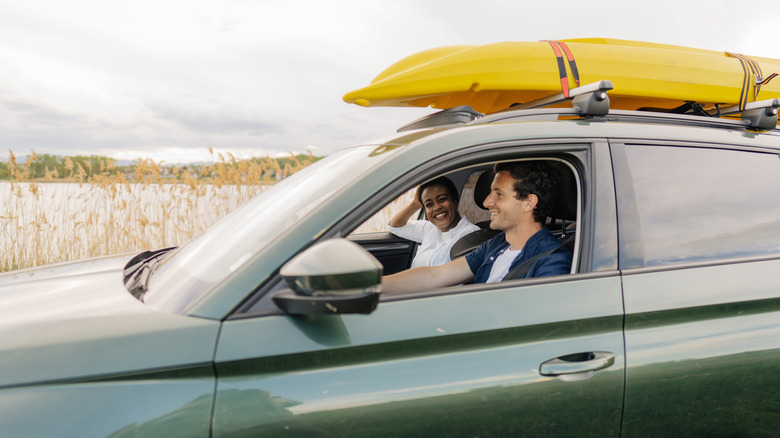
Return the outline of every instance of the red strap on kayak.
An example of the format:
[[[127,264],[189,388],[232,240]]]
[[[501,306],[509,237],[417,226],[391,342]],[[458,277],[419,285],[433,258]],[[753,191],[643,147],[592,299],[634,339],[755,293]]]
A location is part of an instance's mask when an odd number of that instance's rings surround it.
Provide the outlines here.
[[[580,80],[578,71],[576,63],[573,55],[567,45],[563,42],[558,41],[558,44],[566,55],[573,77],[578,88],[580,85]]]
[[[561,87],[564,97],[568,99],[569,97],[569,87],[567,73],[565,65],[563,58],[563,54],[561,50],[556,41],[547,41],[551,46],[556,57],[557,63],[558,65]]]
[[[545,40],[552,48],[557,60],[562,91],[565,98],[569,99],[569,87],[568,76],[564,59],[564,54],[569,64],[574,81],[578,87],[580,84],[579,75],[575,60],[573,55],[566,44],[562,42],[550,40]]]

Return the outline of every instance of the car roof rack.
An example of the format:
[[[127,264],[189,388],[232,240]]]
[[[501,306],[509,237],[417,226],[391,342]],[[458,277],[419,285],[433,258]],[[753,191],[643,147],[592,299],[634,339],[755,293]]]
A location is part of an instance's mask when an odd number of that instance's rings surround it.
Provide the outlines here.
[[[606,115],[609,111],[609,99],[606,91],[613,89],[612,83],[607,80],[597,82],[572,89],[567,97],[562,93],[512,106],[510,110],[517,110],[533,108],[539,108],[560,103],[572,99],[572,106],[580,116],[597,116]],[[468,123],[485,116],[485,115],[474,110],[468,105],[464,105],[443,110],[423,117],[400,127],[397,133],[419,129],[458,125]]]
[[[599,117],[605,120],[623,120],[642,121],[650,123],[667,123],[714,127],[743,128],[759,131],[771,131],[777,127],[780,102],[779,98],[747,103],[742,109],[737,106],[721,108],[716,104],[715,109],[706,111],[697,102],[688,102],[680,107],[670,110],[651,108],[635,110],[610,110],[608,92],[614,88],[610,80],[603,80],[569,90],[568,97],[561,93],[523,103],[514,104],[505,110],[485,116],[466,105],[447,109],[423,117],[401,127],[397,132],[436,127],[452,127],[463,124],[479,124],[521,119],[528,120],[554,120],[561,116],[584,117]],[[559,104],[568,100],[572,101],[572,109],[561,108],[547,109],[543,107]],[[741,113],[741,120],[734,118],[724,118],[721,116],[733,116]]]
[[[741,112],[741,119],[747,122],[750,128],[758,130],[771,130],[776,128],[778,121],[778,109],[780,106],[780,99],[776,98],[762,101],[748,102],[742,110],[737,106],[731,107],[722,110],[722,114],[733,114]]]
[[[520,104],[514,104],[509,108],[513,110],[540,108],[561,103],[568,100],[572,100],[572,106],[582,116],[602,116],[609,113],[609,100],[607,92],[614,88],[610,80],[603,80],[569,90],[568,98],[563,92],[535,100]]]

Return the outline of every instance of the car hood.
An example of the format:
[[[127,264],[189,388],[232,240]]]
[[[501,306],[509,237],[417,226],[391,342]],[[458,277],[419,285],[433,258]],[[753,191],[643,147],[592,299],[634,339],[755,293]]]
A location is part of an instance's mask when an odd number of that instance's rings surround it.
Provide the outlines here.
[[[0,370],[0,387],[26,385],[36,383],[101,377],[209,363],[212,359],[219,321],[164,313],[138,301],[124,288],[122,270],[132,255],[123,255],[15,271],[0,275]]]

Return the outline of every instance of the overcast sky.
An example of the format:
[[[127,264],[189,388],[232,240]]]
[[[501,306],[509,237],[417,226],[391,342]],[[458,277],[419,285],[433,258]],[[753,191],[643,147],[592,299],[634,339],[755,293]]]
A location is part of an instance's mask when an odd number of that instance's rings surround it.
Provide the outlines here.
[[[19,157],[31,152],[66,155],[97,154],[122,159],[148,158],[170,162],[209,160],[208,147],[240,157],[275,155],[311,150],[315,155],[326,155],[341,148],[390,134],[399,126],[433,110],[402,108],[364,108],[342,102],[344,93],[367,85],[374,76],[397,60],[424,49],[448,45],[588,37],[623,38],[779,58],[780,1],[709,0],[597,1],[394,0],[390,1],[244,0],[0,0],[0,159],[6,160],[9,148]]]

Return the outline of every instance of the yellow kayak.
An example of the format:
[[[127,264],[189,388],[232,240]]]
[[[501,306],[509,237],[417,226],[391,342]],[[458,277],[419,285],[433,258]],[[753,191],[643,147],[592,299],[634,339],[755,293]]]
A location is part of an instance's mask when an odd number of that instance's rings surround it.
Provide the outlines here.
[[[606,80],[611,81],[615,88],[609,93],[611,108],[620,109],[652,108],[670,110],[693,100],[705,108],[732,106],[744,108],[747,103],[760,100],[780,98],[780,78],[774,79],[780,71],[780,60],[677,46],[622,40],[593,38],[534,42],[505,42],[478,46],[464,45],[435,48],[417,53],[395,63],[375,77],[368,86],[348,93],[343,98],[345,102],[365,106],[391,106],[430,107],[443,109],[466,105],[486,114],[505,109],[514,104],[532,101],[568,91],[581,85]]]

